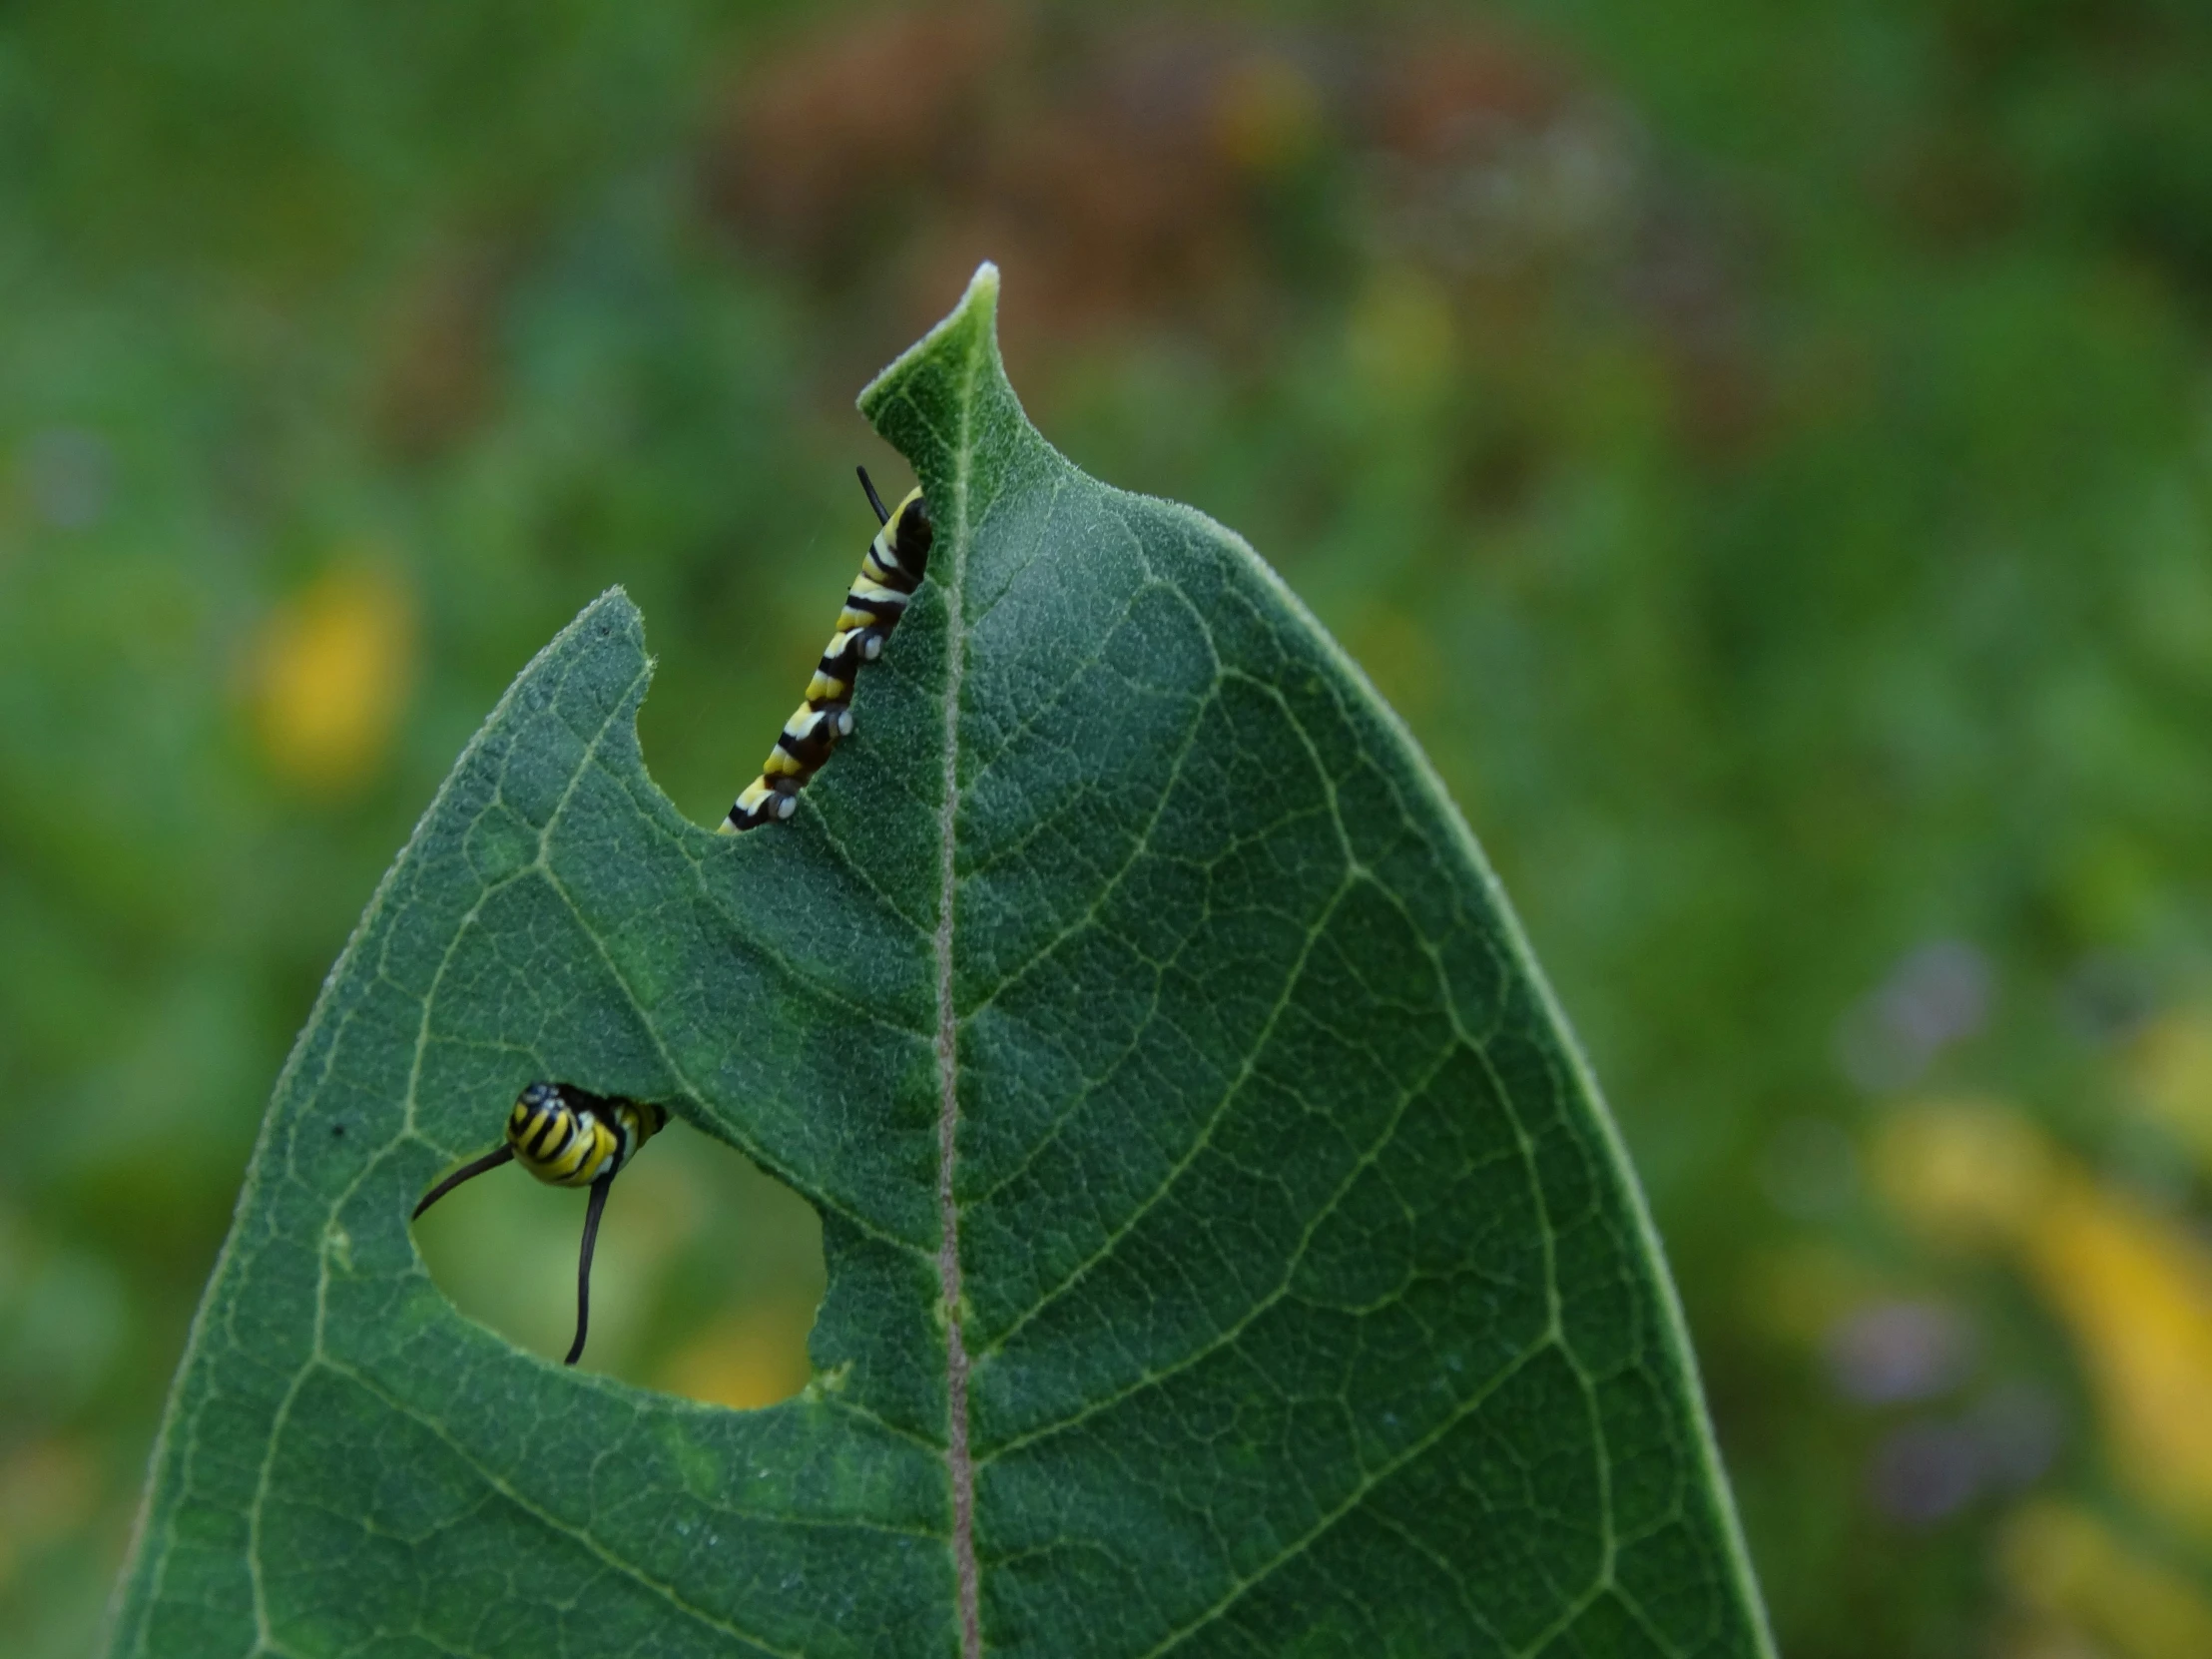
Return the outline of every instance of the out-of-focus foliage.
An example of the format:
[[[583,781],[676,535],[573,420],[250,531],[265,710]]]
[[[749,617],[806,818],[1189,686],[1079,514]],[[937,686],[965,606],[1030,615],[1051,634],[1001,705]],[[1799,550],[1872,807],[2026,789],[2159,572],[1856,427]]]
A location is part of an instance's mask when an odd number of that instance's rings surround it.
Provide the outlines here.
[[[1037,414],[1089,471],[1194,501],[1265,547],[1406,714],[1488,843],[1608,1085],[1667,1236],[1783,1649],[1794,1654],[2193,1655],[2212,1616],[2212,1479],[2189,1398],[2212,1323],[2212,19],[2180,4],[1637,4],[1389,16],[1366,6],[950,9],[107,4],[19,6],[0,33],[0,1623],[33,1655],[81,1652],[121,1549],[157,1406],[280,1053],[373,879],[453,754],[525,655],[606,582],[629,585],[665,658],[644,723],[655,774],[703,821],[720,812],[787,708],[866,528],[845,467],[886,464],[848,398],[988,254],[1007,270],[1007,351]],[[817,1261],[804,1218],[695,1145],[607,1303],[605,1363],[620,1376],[742,1400],[783,1392]],[[508,1182],[432,1259],[463,1305],[548,1348],[525,1306],[473,1303],[463,1277],[502,1237],[573,1246],[574,1211]]]

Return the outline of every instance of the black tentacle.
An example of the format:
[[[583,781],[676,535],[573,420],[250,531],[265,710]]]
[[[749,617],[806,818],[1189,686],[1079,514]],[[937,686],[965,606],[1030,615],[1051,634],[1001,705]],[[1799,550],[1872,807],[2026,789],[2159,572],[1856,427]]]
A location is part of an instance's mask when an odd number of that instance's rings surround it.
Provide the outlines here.
[[[855,469],[871,506],[876,514],[880,525],[888,522],[890,514],[881,501],[876,489],[863,466]]]
[[[516,1156],[512,1144],[503,1144],[492,1152],[466,1165],[433,1187],[421,1200],[415,1208],[410,1219],[419,1219],[431,1205],[461,1184],[508,1162]]]
[[[588,1332],[590,1277],[597,1234],[614,1171],[592,1181],[581,1249],[578,1284],[578,1317],[575,1339],[563,1364],[575,1366],[584,1349]]]

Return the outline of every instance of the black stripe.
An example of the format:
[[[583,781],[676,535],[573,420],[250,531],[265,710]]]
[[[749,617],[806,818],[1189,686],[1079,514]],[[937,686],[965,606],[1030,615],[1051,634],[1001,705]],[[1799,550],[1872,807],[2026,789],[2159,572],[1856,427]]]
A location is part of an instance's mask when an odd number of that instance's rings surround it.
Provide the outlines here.
[[[865,617],[872,623],[887,632],[901,618],[908,602],[906,598],[884,599],[862,597],[855,592],[848,592],[843,608]]]
[[[576,1119],[574,1113],[564,1109],[548,1109],[546,1123],[535,1138],[530,1154],[537,1162],[550,1162],[557,1155],[556,1142],[559,1150],[564,1150],[575,1137]]]
[[[826,704],[804,734],[795,737],[788,729],[778,734],[777,747],[811,772],[826,762],[841,737],[838,718],[839,705]]]
[[[762,798],[758,806],[750,811],[742,810],[740,805],[734,803],[728,821],[738,830],[742,830],[778,821],[777,804],[793,792],[784,788],[784,780],[768,781],[765,774],[755,780],[756,784],[767,782],[770,793]]]
[[[877,579],[882,585],[893,589],[910,597],[917,590],[919,578],[902,565],[884,565],[878,562],[876,569],[882,573]]]
[[[933,540],[933,524],[926,497],[917,497],[900,515],[897,527],[896,550],[901,566],[912,571],[917,582],[924,575]]]

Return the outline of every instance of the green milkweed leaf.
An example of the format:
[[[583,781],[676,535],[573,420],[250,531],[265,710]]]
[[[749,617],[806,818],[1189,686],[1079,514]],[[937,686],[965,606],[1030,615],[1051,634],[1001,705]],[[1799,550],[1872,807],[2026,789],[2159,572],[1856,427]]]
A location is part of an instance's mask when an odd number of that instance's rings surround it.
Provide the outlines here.
[[[996,273],[986,266],[957,309],[864,392],[861,408],[916,467],[938,524],[929,580],[855,700],[857,727],[787,824],[728,838],[687,823],[647,779],[633,729],[649,671],[637,613],[604,596],[529,665],[464,755],[370,904],[283,1072],[175,1387],[111,1638],[116,1654],[193,1655],[1753,1655],[1769,1647],[1654,1236],[1595,1091],[1478,850],[1403,731],[1310,617],[1241,541],[1192,510],[1097,485],[1050,449],[1022,415],[995,351]],[[830,1284],[812,1341],[815,1382],[783,1405],[727,1412],[560,1370],[462,1320],[428,1279],[408,1235],[409,1208],[438,1173],[495,1141],[517,1087],[540,1076],[656,1101],[780,1175],[820,1210]]]

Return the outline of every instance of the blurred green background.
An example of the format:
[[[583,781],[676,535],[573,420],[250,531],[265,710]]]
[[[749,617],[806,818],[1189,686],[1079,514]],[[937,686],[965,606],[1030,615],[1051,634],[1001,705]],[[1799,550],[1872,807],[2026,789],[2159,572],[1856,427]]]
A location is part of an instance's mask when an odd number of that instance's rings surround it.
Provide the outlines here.
[[[855,389],[996,258],[1013,378],[1047,434],[1099,477],[1193,502],[1250,535],[1357,654],[1421,737],[1495,859],[1610,1091],[1668,1242],[1777,1629],[1789,1654],[2148,1659],[2212,1654],[2212,12],[2180,0],[1837,0],[1800,6],[1600,0],[1537,8],[948,6],[85,0],[11,7],[0,21],[0,1646],[37,1659],[85,1650],[124,1545],[161,1402],[276,1071],[353,917],[462,743],[530,652],[610,582],[641,602],[662,664],[643,727],[656,776],[702,824],[718,818],[792,702],[870,526],[849,465],[906,475],[850,410]],[[745,1404],[794,1389],[822,1263],[810,1213],[735,1157],[678,1128],[614,1194],[591,1362],[630,1380]],[[579,1204],[520,1179],[482,1182],[419,1230],[439,1279],[471,1313],[557,1356]]]

